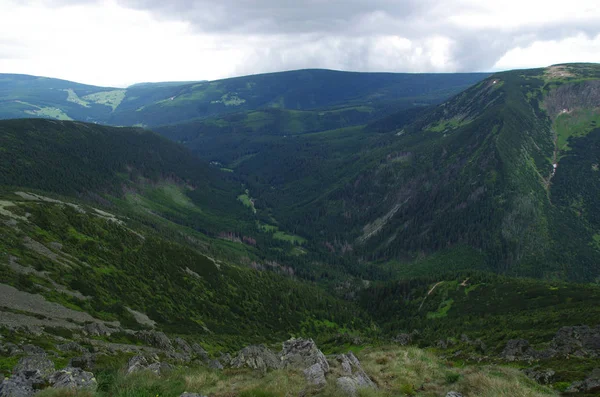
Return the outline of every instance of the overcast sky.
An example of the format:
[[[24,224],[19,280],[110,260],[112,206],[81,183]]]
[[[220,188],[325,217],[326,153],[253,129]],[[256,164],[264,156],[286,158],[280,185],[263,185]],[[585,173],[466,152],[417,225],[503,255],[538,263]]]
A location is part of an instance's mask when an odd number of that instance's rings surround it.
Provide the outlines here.
[[[600,62],[600,7],[597,0],[345,0],[25,0],[0,0],[0,73],[21,73],[61,78],[96,85],[121,86],[148,81],[207,80],[256,73],[305,68],[323,68],[360,71],[420,72],[451,72],[484,71],[543,66],[566,62]]]

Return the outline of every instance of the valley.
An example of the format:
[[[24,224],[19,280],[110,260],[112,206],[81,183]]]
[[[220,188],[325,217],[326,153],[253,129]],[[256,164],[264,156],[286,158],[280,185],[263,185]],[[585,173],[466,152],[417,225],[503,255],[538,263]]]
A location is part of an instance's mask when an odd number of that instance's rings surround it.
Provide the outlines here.
[[[61,396],[60,381],[72,386],[72,396],[185,396],[185,392],[216,396],[324,395],[329,396],[507,396],[595,395],[598,391],[600,268],[600,125],[600,65],[567,64],[543,68],[483,74],[384,74],[304,70],[213,81],[135,85],[123,90],[22,75],[0,75],[0,178],[0,396],[26,395]]]

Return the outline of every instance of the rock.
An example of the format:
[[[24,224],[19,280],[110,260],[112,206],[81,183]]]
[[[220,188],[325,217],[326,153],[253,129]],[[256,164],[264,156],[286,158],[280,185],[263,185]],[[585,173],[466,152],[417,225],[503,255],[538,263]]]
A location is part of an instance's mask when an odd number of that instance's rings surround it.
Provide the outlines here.
[[[232,360],[232,358],[230,354],[228,353],[225,354],[221,353],[219,360],[224,366],[229,366]]]
[[[521,359],[527,359],[531,358],[535,355],[535,351],[531,348],[528,341],[523,339],[514,339],[508,341],[506,346],[501,354],[501,357],[509,361],[513,361]]]
[[[202,395],[197,393],[192,393],[184,392],[178,397],[206,397]]]
[[[399,344],[403,346],[409,345],[412,341],[412,334],[402,333],[393,338],[392,341]]]
[[[210,360],[208,364],[208,367],[212,369],[220,370],[224,369],[223,365],[221,364],[219,360]]]
[[[173,340],[174,343],[176,347],[177,348],[187,354],[190,355],[194,352],[191,346],[183,339],[179,337]]]
[[[317,364],[321,366],[324,373],[329,372],[329,364],[325,356],[317,347],[312,339],[291,339],[283,343],[283,349],[281,355],[281,361],[283,368],[289,368],[303,370]]]
[[[555,371],[548,369],[544,370],[532,369],[524,369],[523,371],[525,375],[539,383],[545,385],[550,384],[552,379],[555,374]]]
[[[311,366],[303,371],[305,377],[309,384],[318,385],[326,385],[325,373],[321,364],[316,363]]]
[[[0,397],[29,397],[33,395],[36,390],[46,385],[48,378],[54,371],[54,364],[44,355],[33,355],[21,358],[13,370],[13,376],[7,379],[4,379],[0,385]]]
[[[27,354],[30,355],[42,356],[46,355],[46,353],[44,349],[38,346],[27,344],[22,346],[22,351]]]
[[[156,355],[152,357],[148,357],[141,355],[136,355],[129,360],[127,367],[126,374],[131,374],[140,371],[150,371],[160,375],[168,372],[172,370],[173,366],[167,363],[162,362],[161,363]]]
[[[591,393],[595,393],[600,392],[600,368],[595,368],[592,372],[584,381],[578,382],[574,382],[566,391],[570,393],[572,392]]]
[[[594,328],[587,326],[577,326],[563,327],[558,330],[551,343],[551,349],[558,355],[565,356],[574,355],[580,357],[588,357],[593,358],[600,357],[600,324]]]
[[[88,353],[81,356],[72,358],[69,362],[69,367],[79,368],[88,371],[94,370],[97,354],[90,354]]]
[[[171,351],[174,350],[173,346],[170,340],[163,332],[153,331],[139,331],[136,335],[139,339],[151,346],[167,351]]]
[[[76,389],[83,389],[93,391],[95,391],[97,387],[97,382],[93,373],[84,371],[78,368],[69,367],[56,372],[50,376],[49,381],[53,388]]]
[[[171,364],[163,362],[157,362],[151,364],[145,368],[143,369],[153,372],[158,375],[162,375],[167,373],[173,370],[174,368]]]
[[[281,362],[274,353],[263,345],[251,345],[241,350],[235,358],[231,361],[231,366],[235,368],[247,367],[265,372],[270,369],[277,369],[281,368]]]
[[[1,353],[2,351],[2,355],[9,356],[14,356],[19,355],[23,353],[23,350],[17,345],[9,342],[2,346],[0,350]]]
[[[353,378],[347,377],[341,377],[336,380],[337,386],[343,394],[353,397],[357,396],[358,389],[359,387],[357,383]]]
[[[110,336],[113,332],[114,331],[102,323],[90,323],[85,325],[84,325],[82,330],[84,334],[91,336]]]
[[[340,365],[342,370],[342,374],[347,378],[352,379],[357,386],[358,387],[377,387],[370,378],[365,372],[360,364],[359,360],[356,357],[352,352],[350,352],[346,354],[338,355],[336,358]]]
[[[209,360],[209,356],[205,349],[197,343],[193,343],[195,344],[192,344],[191,348],[193,352],[199,359],[203,361],[207,361]]]
[[[85,353],[89,351],[77,343],[75,342],[68,342],[68,343],[57,345],[57,349],[63,352],[76,352]]]
[[[453,391],[451,391],[446,394],[446,397],[462,397],[464,396],[460,393]]]
[[[34,373],[40,378],[44,380],[48,378],[55,370],[54,363],[50,360],[44,355],[34,355],[21,358],[18,363],[13,369],[13,373],[17,374],[20,373],[25,373],[29,374],[28,377],[32,377]]]

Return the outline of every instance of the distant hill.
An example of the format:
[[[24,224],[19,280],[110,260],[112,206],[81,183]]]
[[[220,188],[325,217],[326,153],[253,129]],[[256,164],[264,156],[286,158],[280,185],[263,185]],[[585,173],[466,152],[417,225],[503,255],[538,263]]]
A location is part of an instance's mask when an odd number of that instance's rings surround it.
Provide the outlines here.
[[[42,117],[66,120],[70,119],[116,125],[138,125],[151,127],[238,112],[266,108],[305,110],[335,106],[354,106],[358,104],[379,107],[396,102],[404,108],[439,102],[484,78],[486,74],[424,74],[358,73],[323,70],[300,70],[295,71],[240,77],[216,81],[149,83],[138,84],[122,89],[87,86],[62,80],[22,75],[0,75],[0,118]]]

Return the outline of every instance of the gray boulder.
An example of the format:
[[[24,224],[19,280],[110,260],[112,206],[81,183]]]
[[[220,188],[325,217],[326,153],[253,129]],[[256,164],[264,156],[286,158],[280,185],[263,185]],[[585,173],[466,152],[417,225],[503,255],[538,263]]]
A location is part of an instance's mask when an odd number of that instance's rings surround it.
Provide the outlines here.
[[[38,346],[27,344],[22,346],[22,349],[25,354],[30,355],[42,356],[46,355],[46,353],[44,349]]]
[[[535,352],[530,346],[528,341],[524,339],[514,339],[508,341],[502,353],[501,352],[501,357],[509,361],[513,361],[523,359],[529,359],[535,357]]]
[[[207,361],[209,360],[209,356],[207,352],[203,347],[196,343],[192,344],[191,348],[193,352],[199,359],[203,361]]]
[[[462,397],[464,396],[460,393],[453,391],[451,391],[446,394],[446,397]]]
[[[221,361],[214,359],[216,360],[210,360],[208,363],[208,367],[212,369],[219,370],[220,370],[224,369],[223,365],[219,362]]]
[[[86,353],[84,355],[72,358],[69,362],[68,366],[71,367],[78,368],[82,369],[86,371],[92,371],[95,367],[97,354]]]
[[[146,343],[151,346],[167,351],[173,351],[174,349],[172,344],[170,340],[163,332],[153,331],[139,331],[136,335],[140,340]]]
[[[181,394],[180,397],[206,397],[201,394],[197,393],[191,393],[185,392]]]
[[[281,361],[283,368],[289,368],[303,370],[308,368],[316,364],[320,365],[324,373],[329,372],[329,364],[325,356],[317,347],[312,339],[291,339],[283,343],[283,349],[281,353]]]
[[[33,395],[37,389],[44,387],[47,383],[50,376],[55,370],[53,362],[48,359],[45,355],[38,355],[36,356],[28,356],[21,358],[13,370],[13,374],[10,378],[4,379],[0,385],[0,397],[29,397]]]
[[[225,354],[221,353],[219,360],[224,366],[228,366],[231,364],[232,358],[230,354],[228,353]]]
[[[326,385],[325,373],[322,366],[318,363],[316,363],[311,366],[303,371],[305,377],[309,384],[317,385],[322,386]]]
[[[343,394],[353,397],[357,396],[358,392],[359,386],[355,379],[348,377],[341,377],[336,380],[337,386]]]
[[[110,336],[113,332],[113,330],[102,323],[91,323],[84,325],[82,330],[84,334],[88,335],[89,336]]]
[[[555,371],[548,369],[544,370],[536,369],[524,369],[523,371],[527,377],[541,384],[550,384],[555,374]]]
[[[172,370],[173,367],[167,363],[160,362],[156,356],[151,357],[147,357],[142,355],[136,355],[129,360],[127,367],[126,373],[130,374],[141,371],[150,371],[160,375]]]
[[[64,344],[56,345],[57,349],[63,352],[74,352],[85,353],[89,351],[77,343],[72,341]]]
[[[179,337],[178,337],[173,340],[173,342],[176,348],[184,352],[185,354],[190,355],[194,352],[191,346],[183,339]]]
[[[392,341],[399,344],[403,346],[409,345],[412,341],[412,335],[407,333],[402,333],[393,338]]]
[[[49,381],[50,385],[54,388],[71,389],[73,390],[78,389],[83,389],[93,391],[97,390],[97,382],[93,373],[84,371],[78,368],[66,368],[56,372],[50,376]]]
[[[337,379],[336,383],[339,389],[345,394],[352,396],[356,396],[359,388],[376,388],[375,384],[365,372],[361,366],[359,361],[353,353],[349,351],[349,353],[336,356],[336,359],[340,366],[343,376]]]
[[[580,357],[588,357],[593,358],[600,357],[600,325],[594,328],[587,326],[577,326],[563,327],[558,330],[552,341],[550,350],[554,351],[556,355],[567,356],[572,355]]]
[[[596,393],[600,392],[600,368],[595,368],[592,372],[584,381],[574,382],[566,391],[570,393],[577,393],[575,392],[584,393]]]
[[[235,358],[231,362],[231,367],[238,368],[246,367],[259,370],[265,372],[270,369],[277,369],[281,368],[281,363],[277,356],[270,350],[263,345],[251,345],[241,350]]]

